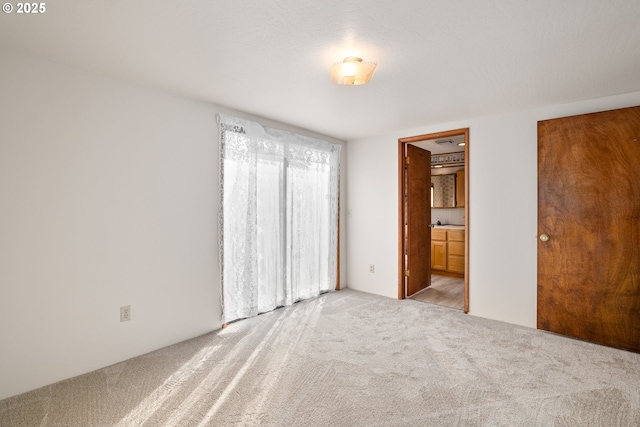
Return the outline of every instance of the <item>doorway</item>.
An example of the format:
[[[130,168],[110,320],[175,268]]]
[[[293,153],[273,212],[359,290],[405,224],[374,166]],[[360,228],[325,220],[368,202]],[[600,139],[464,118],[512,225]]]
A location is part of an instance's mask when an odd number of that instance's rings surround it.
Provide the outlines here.
[[[416,227],[411,225],[411,206],[407,202],[407,197],[411,190],[411,183],[407,178],[406,171],[409,146],[422,146],[431,141],[440,143],[444,141],[453,143],[454,138],[465,142],[461,152],[457,146],[455,150],[464,154],[464,166],[459,178],[462,178],[461,184],[458,188],[464,187],[464,191],[457,197],[464,197],[463,218],[463,224],[458,224],[462,229],[458,229],[454,235],[464,236],[452,245],[459,253],[459,260],[465,259],[459,267],[458,277],[462,277],[463,283],[463,309],[466,314],[469,310],[469,171],[469,128],[441,132],[421,135],[398,139],[399,198],[398,203],[399,213],[398,228],[399,232],[398,271],[398,299],[404,299],[411,295],[408,291],[409,282],[416,268],[428,269],[430,275],[431,261],[428,266],[424,266],[424,260],[431,258],[415,259],[415,254],[409,250],[410,230],[416,233]],[[432,219],[429,214],[429,225],[423,228],[421,232],[430,237],[421,241],[431,241]],[[444,153],[443,148],[434,150],[434,156]],[[425,248],[431,256],[433,252],[433,245],[429,244],[430,248]],[[423,167],[431,169],[431,161]],[[438,283],[437,279],[432,283]],[[427,172],[430,177],[431,172]]]

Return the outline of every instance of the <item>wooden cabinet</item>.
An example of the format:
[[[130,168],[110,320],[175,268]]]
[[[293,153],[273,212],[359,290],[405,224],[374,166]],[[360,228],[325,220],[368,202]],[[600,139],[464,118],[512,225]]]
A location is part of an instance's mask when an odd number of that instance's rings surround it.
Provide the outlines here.
[[[447,230],[433,228],[431,232],[431,270],[447,270]]]
[[[464,274],[465,260],[465,242],[464,244],[465,234],[464,230],[447,230],[447,244],[448,248],[447,269],[448,271],[456,273]]]
[[[456,229],[432,228],[431,245],[431,268],[434,273],[463,277],[465,269],[465,230]]]
[[[446,270],[447,266],[447,243],[442,241],[432,241],[431,248],[431,258],[432,264],[430,268],[440,270]]]
[[[456,207],[460,208],[465,206],[465,170],[460,170],[456,172]]]

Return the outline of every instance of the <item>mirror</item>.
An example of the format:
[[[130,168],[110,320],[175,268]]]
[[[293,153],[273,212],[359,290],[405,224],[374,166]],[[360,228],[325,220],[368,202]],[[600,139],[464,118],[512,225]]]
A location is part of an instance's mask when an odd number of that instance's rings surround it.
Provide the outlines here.
[[[432,175],[431,180],[431,207],[436,208],[456,208],[456,174],[446,174],[444,175]]]

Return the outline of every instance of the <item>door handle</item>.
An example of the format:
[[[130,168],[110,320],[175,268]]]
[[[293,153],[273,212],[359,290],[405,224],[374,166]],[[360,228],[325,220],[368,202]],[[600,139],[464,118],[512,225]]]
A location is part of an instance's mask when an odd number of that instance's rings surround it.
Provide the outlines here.
[[[541,234],[539,238],[542,242],[546,242],[550,239],[549,235],[542,233],[544,234]]]

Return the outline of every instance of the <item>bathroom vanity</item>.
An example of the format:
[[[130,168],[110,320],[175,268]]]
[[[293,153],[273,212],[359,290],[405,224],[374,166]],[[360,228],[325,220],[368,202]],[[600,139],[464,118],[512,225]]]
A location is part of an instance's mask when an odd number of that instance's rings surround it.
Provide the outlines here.
[[[432,273],[457,277],[464,278],[465,264],[465,233],[464,226],[446,225],[439,226],[437,224],[431,231],[431,267]]]

